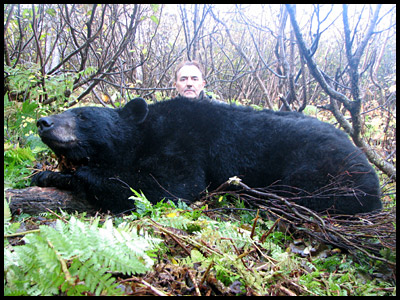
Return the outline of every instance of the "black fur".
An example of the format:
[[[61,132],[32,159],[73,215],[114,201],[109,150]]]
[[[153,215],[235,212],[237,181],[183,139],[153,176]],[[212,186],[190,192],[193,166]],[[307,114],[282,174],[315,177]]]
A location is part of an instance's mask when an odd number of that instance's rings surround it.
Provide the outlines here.
[[[132,194],[128,187],[142,191],[153,204],[164,198],[194,200],[202,191],[214,189],[234,175],[242,178],[243,182],[252,187],[267,187],[284,196],[294,197],[293,201],[318,211],[328,210],[332,212],[352,214],[360,212],[367,212],[381,208],[379,182],[376,174],[363,153],[351,143],[346,134],[326,123],[297,113],[274,112],[269,110],[257,111],[250,108],[203,100],[193,100],[180,97],[148,106],[142,98],[134,99],[121,109],[90,107],[71,109],[59,115],[42,118],[38,121],[39,133],[43,141],[59,156],[64,156],[67,161],[80,166],[73,172],[60,173],[47,171],[35,175],[33,182],[40,186],[53,186],[85,193],[87,197],[101,208],[117,212],[132,208],[134,204],[127,198]]]

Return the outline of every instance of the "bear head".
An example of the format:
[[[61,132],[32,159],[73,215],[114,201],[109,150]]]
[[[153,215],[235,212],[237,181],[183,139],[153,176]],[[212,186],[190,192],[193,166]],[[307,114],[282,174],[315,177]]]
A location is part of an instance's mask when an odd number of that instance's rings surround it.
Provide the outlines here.
[[[37,122],[38,132],[43,142],[49,146],[59,158],[64,157],[66,161],[75,165],[97,164],[108,162],[116,155],[121,147],[125,147],[127,143],[134,143],[138,138],[137,124],[144,123],[148,113],[148,106],[144,99],[140,98],[136,98],[120,109],[114,109],[102,107],[83,107],[70,109],[60,114],[40,118]]]

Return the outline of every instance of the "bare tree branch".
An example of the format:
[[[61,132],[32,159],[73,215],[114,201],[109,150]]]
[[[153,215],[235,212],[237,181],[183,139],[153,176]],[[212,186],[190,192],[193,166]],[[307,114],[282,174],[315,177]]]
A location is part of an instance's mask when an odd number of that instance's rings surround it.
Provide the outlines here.
[[[360,115],[361,101],[359,93],[359,80],[358,67],[361,56],[373,32],[379,13],[379,6],[376,10],[370,24],[366,34],[353,56],[351,52],[352,42],[350,38],[350,32],[345,11],[343,18],[346,40],[346,52],[351,71],[350,76],[351,80],[353,101],[352,101],[344,95],[336,91],[328,84],[311,55],[311,51],[306,45],[299,28],[295,15],[294,6],[287,4],[286,7],[290,17],[292,25],[298,44],[301,53],[307,62],[310,71],[314,78],[316,79],[323,89],[333,100],[330,108],[341,125],[350,135],[356,145],[364,150],[369,160],[385,173],[392,178],[396,179],[396,170],[394,166],[387,162],[368,145],[361,137],[361,126]],[[340,112],[334,100],[340,101],[350,112],[352,119],[352,125],[346,121]],[[346,10],[344,6],[344,11]]]
[[[262,80],[257,73],[256,69],[249,58],[243,51],[241,48],[234,40],[227,25],[215,16],[214,12],[211,9],[211,13],[214,19],[224,27],[228,37],[230,41],[235,48],[238,52],[244,59],[252,72],[260,87],[263,91],[263,93],[266,99],[267,106],[272,109],[273,107],[272,103],[269,97],[269,93],[265,85]]]

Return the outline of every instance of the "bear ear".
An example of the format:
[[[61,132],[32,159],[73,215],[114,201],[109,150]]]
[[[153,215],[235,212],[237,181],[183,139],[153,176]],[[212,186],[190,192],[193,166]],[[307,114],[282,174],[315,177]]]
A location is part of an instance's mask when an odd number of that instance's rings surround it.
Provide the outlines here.
[[[120,112],[120,115],[124,118],[131,119],[129,118],[133,119],[136,124],[140,124],[141,123],[146,119],[148,112],[148,106],[146,102],[143,98],[135,98],[129,102],[124,106]]]

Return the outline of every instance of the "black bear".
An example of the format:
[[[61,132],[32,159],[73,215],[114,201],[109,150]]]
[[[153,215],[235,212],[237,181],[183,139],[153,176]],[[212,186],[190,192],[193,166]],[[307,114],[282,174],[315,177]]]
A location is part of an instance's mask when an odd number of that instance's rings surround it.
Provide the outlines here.
[[[132,209],[133,203],[128,199],[132,194],[129,188],[142,191],[151,202],[155,203],[164,198],[192,201],[205,190],[212,190],[233,176],[238,176],[250,187],[268,187],[291,200],[315,210],[349,214],[372,211],[381,208],[379,181],[375,172],[362,152],[351,143],[346,134],[331,125],[297,113],[276,112],[269,110],[256,111],[251,108],[204,100],[195,100],[179,97],[149,105],[141,97],[130,101],[125,107],[117,109],[94,107],[85,107],[70,109],[60,114],[39,119],[37,123],[40,138],[57,154],[76,168],[60,172],[43,171],[34,176],[32,183],[41,186],[50,186],[82,192],[101,209],[117,212]]]

